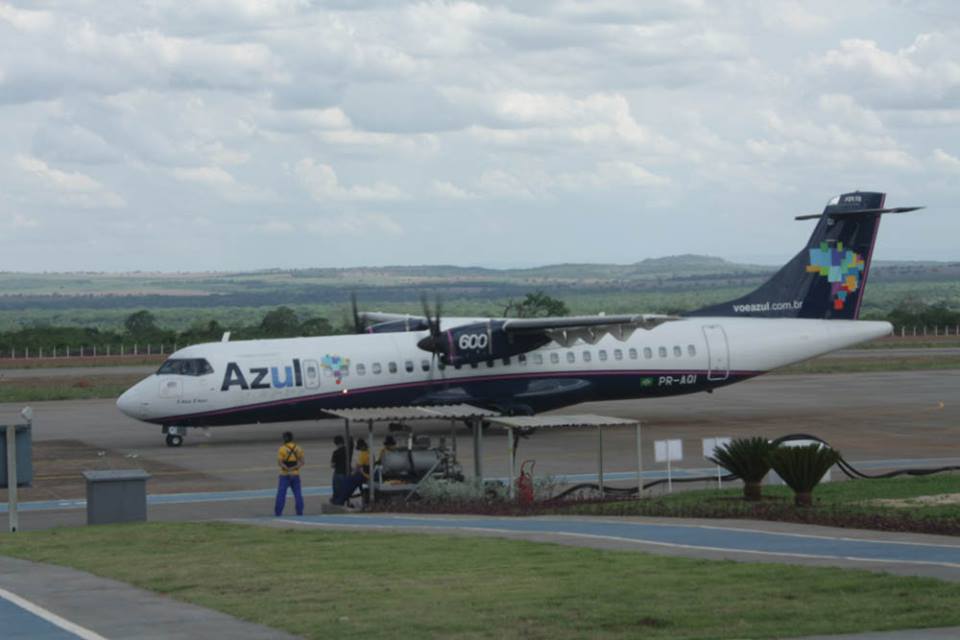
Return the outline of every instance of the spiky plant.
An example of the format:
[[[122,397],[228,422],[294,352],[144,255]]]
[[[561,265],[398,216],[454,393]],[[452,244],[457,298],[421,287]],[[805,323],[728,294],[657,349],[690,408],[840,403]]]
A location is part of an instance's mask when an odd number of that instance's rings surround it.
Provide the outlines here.
[[[761,484],[763,479],[770,470],[769,456],[772,446],[767,439],[759,437],[733,439],[729,444],[714,448],[713,457],[707,458],[712,462],[718,465],[739,478],[744,482],[744,499],[750,501],[756,501],[761,499]]]
[[[771,466],[784,481],[795,493],[795,505],[800,506],[812,506],[812,490],[817,486],[827,471],[839,461],[840,453],[829,447],[814,443],[809,445],[796,447],[779,447],[771,452],[770,457]]]

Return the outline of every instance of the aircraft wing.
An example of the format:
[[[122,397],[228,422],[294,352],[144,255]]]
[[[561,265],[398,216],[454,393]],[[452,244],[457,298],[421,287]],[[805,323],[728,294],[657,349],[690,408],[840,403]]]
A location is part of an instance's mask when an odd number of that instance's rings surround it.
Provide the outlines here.
[[[530,334],[544,334],[563,346],[568,347],[572,345],[579,339],[590,344],[595,344],[605,335],[610,334],[620,340],[626,340],[638,329],[650,330],[666,322],[681,320],[678,316],[651,314],[619,314],[613,315],[556,317],[540,318],[509,319],[504,322],[502,329],[505,333],[517,335]]]
[[[367,325],[387,322],[404,321],[409,320],[423,322],[427,321],[423,316],[395,313],[368,311],[359,312],[359,316]]]

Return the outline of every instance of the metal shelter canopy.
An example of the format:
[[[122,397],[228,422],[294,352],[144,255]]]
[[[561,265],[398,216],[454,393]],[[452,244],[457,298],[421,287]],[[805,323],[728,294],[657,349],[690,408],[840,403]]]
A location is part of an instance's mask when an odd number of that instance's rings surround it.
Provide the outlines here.
[[[601,495],[604,491],[603,462],[603,428],[614,427],[634,426],[636,431],[637,471],[638,496],[642,495],[643,488],[642,477],[642,460],[641,425],[639,421],[595,415],[586,414],[582,415],[562,415],[501,417],[490,419],[490,425],[508,430],[508,447],[510,482],[508,490],[511,497],[513,496],[515,481],[515,429],[527,431],[548,428],[596,428],[598,435],[598,482]]]
[[[371,455],[374,448],[374,437],[373,426],[374,422],[405,422],[417,420],[466,420],[472,424],[474,445],[474,464],[475,476],[482,485],[481,440],[482,430],[479,423],[481,419],[499,416],[497,412],[462,403],[460,404],[356,408],[348,409],[329,410],[326,412],[345,420],[346,443],[350,443],[350,421],[366,422],[368,426],[368,444]],[[375,485],[372,472],[369,487],[369,499],[372,505],[375,498]],[[454,430],[453,435],[454,454],[456,454],[456,438]],[[348,457],[352,456],[352,451],[348,451]]]
[[[443,419],[456,420],[500,416],[498,412],[484,409],[466,404],[456,404],[454,405],[436,405],[379,407],[327,410],[331,414],[346,420],[364,422],[405,421],[435,419]]]

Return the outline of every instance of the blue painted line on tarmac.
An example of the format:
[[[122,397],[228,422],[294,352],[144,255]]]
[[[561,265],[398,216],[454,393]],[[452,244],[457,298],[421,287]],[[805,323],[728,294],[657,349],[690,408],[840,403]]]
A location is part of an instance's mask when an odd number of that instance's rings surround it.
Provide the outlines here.
[[[4,640],[77,640],[78,636],[65,630],[5,599],[0,598],[0,626]]]
[[[215,492],[202,492],[147,495],[148,505],[166,505],[232,501],[275,498],[275,489],[270,489]],[[946,466],[960,463],[959,458],[942,458],[940,459],[902,459],[863,461],[851,463],[858,468],[897,468]],[[86,501],[82,499],[20,502],[18,509],[22,512],[59,510],[73,510],[86,508]],[[679,479],[698,477],[716,477],[717,467],[672,469],[672,478]],[[577,484],[597,481],[597,473],[585,473],[583,474],[558,474],[553,476],[560,484]],[[635,481],[637,476],[636,471],[604,472],[604,481],[613,482],[623,481],[628,482]],[[329,486],[303,487],[303,495],[308,496],[329,496],[332,492]],[[642,475],[644,480],[666,479],[667,473],[662,469],[645,470]],[[0,514],[7,513],[7,504],[0,501]],[[506,483],[507,477],[489,479]]]
[[[960,544],[954,546],[893,541],[877,541],[819,535],[769,532],[731,527],[643,523],[577,519],[466,517],[457,518],[350,515],[322,515],[285,518],[286,522],[318,526],[341,526],[383,528],[427,528],[441,530],[482,531],[545,534],[646,543],[666,546],[787,556],[857,560],[872,562],[933,564],[960,568]]]

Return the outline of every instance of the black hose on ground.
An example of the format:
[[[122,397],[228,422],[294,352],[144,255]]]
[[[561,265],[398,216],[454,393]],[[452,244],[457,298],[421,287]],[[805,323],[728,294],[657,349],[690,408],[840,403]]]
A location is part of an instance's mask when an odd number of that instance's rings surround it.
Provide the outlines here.
[[[838,468],[850,479],[883,479],[897,477],[903,475],[920,477],[950,471],[960,471],[960,465],[956,465],[933,468],[912,468],[895,470],[878,474],[868,474],[860,471],[854,467],[841,456],[837,464]],[[771,441],[774,446],[790,441],[805,440],[815,441],[827,447],[831,446],[828,442],[819,437],[808,434],[789,434]],[[571,494],[584,489],[600,490],[599,483],[582,483],[572,486],[559,494],[553,499],[561,499]],[[604,485],[604,494],[614,494],[626,496],[637,494],[638,490],[636,486],[630,487],[614,487]],[[697,477],[672,478],[672,483],[706,482],[717,480],[717,475]],[[669,479],[663,478],[642,484],[644,490],[667,483]],[[719,477],[721,481],[730,481],[738,479],[735,474],[727,474]]]

